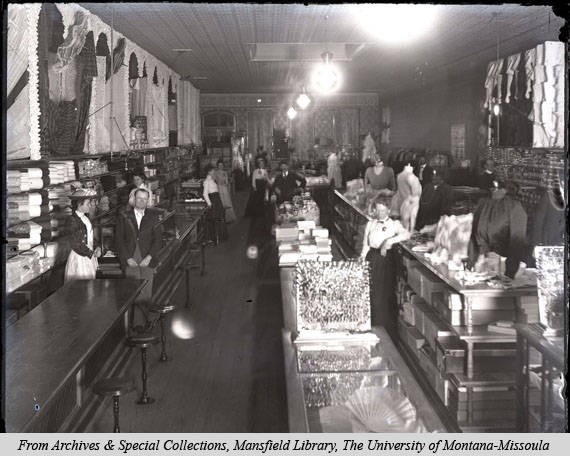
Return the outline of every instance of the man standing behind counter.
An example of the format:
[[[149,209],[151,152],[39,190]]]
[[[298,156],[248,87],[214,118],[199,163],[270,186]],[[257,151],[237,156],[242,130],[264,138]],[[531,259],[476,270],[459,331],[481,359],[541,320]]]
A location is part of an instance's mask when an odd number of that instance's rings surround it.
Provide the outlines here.
[[[159,210],[147,207],[149,202],[149,192],[144,188],[140,188],[135,191],[134,198],[134,207],[118,214],[115,241],[118,255],[122,268],[127,278],[145,279],[150,281],[138,297],[138,302],[145,303],[150,302],[152,295],[153,266],[155,266],[158,254],[162,246],[162,227],[159,223]]]
[[[277,205],[287,201],[291,201],[294,195],[300,193],[301,189],[304,189],[306,184],[306,179],[295,172],[290,172],[287,161],[283,160],[280,163],[280,173],[276,176],[272,187],[274,192],[275,192]]]

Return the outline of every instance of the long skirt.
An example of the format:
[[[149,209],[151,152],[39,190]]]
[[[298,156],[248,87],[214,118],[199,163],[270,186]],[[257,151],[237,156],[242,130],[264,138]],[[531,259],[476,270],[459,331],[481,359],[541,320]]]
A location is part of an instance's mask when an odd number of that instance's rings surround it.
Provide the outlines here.
[[[370,286],[371,308],[371,318],[373,326],[383,326],[391,336],[396,334],[397,320],[396,297],[395,293],[396,283],[396,267],[392,250],[388,250],[386,256],[382,256],[379,249],[370,249],[366,257],[370,265]]]
[[[236,221],[236,216],[234,211],[230,193],[228,187],[225,185],[218,184],[218,188],[220,197],[225,213],[225,219],[226,223],[230,223]]]
[[[222,201],[218,192],[208,194],[212,204],[211,209],[211,214],[213,225],[212,240],[214,241],[227,239],[228,235],[227,228],[225,222],[225,210],[223,206]]]
[[[98,262],[96,256],[89,257],[80,255],[72,250],[68,257],[65,270],[64,281],[67,282],[73,280],[84,280],[95,279],[98,266]]]

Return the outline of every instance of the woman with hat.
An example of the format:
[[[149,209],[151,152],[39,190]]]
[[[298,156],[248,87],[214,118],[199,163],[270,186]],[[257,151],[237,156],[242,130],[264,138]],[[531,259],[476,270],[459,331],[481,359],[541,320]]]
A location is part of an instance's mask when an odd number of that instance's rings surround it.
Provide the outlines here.
[[[65,272],[65,282],[72,280],[83,279],[95,279],[98,264],[97,259],[101,254],[101,248],[94,248],[94,241],[93,228],[88,216],[94,200],[97,196],[96,190],[90,189],[79,188],[70,197],[72,201],[72,207],[74,211],[67,221],[67,233],[69,233],[71,251],[68,257]]]

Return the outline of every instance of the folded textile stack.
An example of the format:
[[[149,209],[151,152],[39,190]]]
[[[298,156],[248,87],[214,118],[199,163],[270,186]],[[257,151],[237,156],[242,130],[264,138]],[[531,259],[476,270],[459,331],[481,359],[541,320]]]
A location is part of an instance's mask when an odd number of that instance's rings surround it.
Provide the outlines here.
[[[32,280],[40,274],[40,265],[39,261],[40,255],[36,252],[27,252],[25,253],[6,260],[6,289],[7,293],[10,293],[19,287]]]
[[[70,160],[64,161],[54,161],[50,162],[49,167],[49,172],[50,184],[55,185],[70,181],[76,179],[74,162]]]
[[[6,174],[7,188],[7,193],[10,194],[14,193],[18,193],[22,191],[21,186],[21,172],[18,170],[7,170]]]
[[[41,168],[28,168],[21,171],[21,185],[22,191],[36,190],[44,188],[43,171]]]
[[[8,194],[11,194],[41,189],[44,187],[43,172],[41,168],[26,168],[18,170],[7,170],[7,182]]]
[[[71,201],[69,197],[70,190],[66,190],[66,187],[63,186],[59,187],[55,187],[50,189],[48,193],[49,205],[50,212],[57,208],[62,209],[66,207],[71,205]]]
[[[28,221],[18,225],[12,226],[8,229],[8,240],[18,244],[18,251],[28,250],[32,247],[41,243],[42,226],[39,224],[32,221]]]
[[[332,261],[332,252],[331,250],[332,242],[328,237],[328,230],[320,227],[316,227],[314,221],[297,221],[297,228],[285,227],[276,229],[276,236],[278,244],[279,266],[291,266],[296,264],[300,260],[327,261]],[[297,238],[294,237],[295,232],[298,233]]]
[[[11,195],[7,197],[7,224],[10,226],[19,222],[30,220],[32,218],[39,217],[42,213],[42,204],[43,200],[41,194],[36,192],[16,195]]]
[[[294,241],[298,240],[299,232],[298,227],[276,227],[276,238],[277,242],[286,241]]]
[[[306,187],[310,188],[311,187],[322,186],[326,186],[330,184],[330,182],[326,175],[325,177],[324,175],[322,176],[307,176],[306,179]]]
[[[518,303],[517,308],[517,322],[529,324],[534,323],[539,323],[540,321],[539,311],[538,296],[521,296]]]

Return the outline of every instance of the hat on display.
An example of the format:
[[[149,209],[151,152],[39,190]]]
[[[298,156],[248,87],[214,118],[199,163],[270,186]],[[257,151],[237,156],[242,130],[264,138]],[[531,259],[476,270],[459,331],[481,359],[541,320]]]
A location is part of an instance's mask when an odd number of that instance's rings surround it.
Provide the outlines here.
[[[98,196],[97,192],[93,189],[84,188],[80,188],[76,190],[70,195],[70,198],[75,199],[95,198]]]

